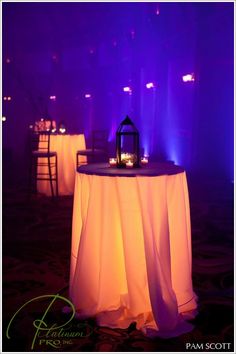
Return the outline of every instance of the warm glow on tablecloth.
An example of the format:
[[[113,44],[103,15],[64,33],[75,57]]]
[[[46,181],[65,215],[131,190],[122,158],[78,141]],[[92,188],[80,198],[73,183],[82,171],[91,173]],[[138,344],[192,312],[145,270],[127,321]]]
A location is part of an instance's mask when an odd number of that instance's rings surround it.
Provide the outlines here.
[[[191,325],[185,322],[181,313],[196,309],[196,298],[192,288],[191,269],[191,237],[188,192],[185,172],[170,176],[166,175],[154,177],[116,177],[89,175],[77,173],[75,186],[72,237],[70,282],[70,296],[80,316],[96,316],[99,325],[113,327],[126,328],[133,321],[137,321],[137,328],[142,329],[146,334],[154,333],[164,337],[168,337],[185,332],[191,329]]]
[[[59,195],[72,195],[74,191],[75,176],[76,166],[76,154],[77,150],[85,149],[85,139],[83,133],[78,135],[51,135],[50,140],[50,151],[56,151],[58,158],[58,177]],[[38,192],[51,196],[51,193],[49,181],[38,181],[37,186]],[[80,155],[80,162],[86,162],[86,157]]]

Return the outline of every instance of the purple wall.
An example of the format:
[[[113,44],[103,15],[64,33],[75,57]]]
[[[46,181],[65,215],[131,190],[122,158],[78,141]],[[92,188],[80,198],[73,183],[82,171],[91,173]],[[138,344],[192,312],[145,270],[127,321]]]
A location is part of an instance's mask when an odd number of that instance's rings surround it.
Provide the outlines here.
[[[125,115],[129,114],[139,128],[144,152],[153,157],[171,160],[183,165],[190,171],[203,173],[212,176],[233,179],[233,13],[233,3],[33,3],[3,3],[3,96],[11,96],[11,101],[3,101],[3,115],[8,118],[3,124],[3,147],[12,153],[12,158],[20,164],[25,160],[28,125],[42,117],[49,116],[57,121],[64,120],[70,132],[84,132],[87,138],[92,128],[109,128],[111,144],[114,141],[114,134],[118,125]],[[182,75],[194,72],[196,81],[186,83],[182,82]],[[132,86],[132,96],[122,91],[123,86]],[[146,88],[146,82],[153,82],[156,86],[155,90]],[[87,99],[83,96],[89,92],[93,98]],[[56,95],[56,101],[49,100],[50,95]]]

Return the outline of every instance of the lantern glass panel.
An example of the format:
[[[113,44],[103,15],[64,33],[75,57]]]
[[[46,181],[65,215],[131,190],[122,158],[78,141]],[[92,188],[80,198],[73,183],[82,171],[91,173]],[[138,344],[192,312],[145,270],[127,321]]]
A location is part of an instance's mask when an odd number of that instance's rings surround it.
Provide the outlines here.
[[[134,166],[135,167],[139,167],[139,134],[136,128],[133,123],[128,116],[126,119],[122,121],[122,122],[119,127],[117,133],[117,167],[126,167],[126,163],[129,161],[133,162]]]
[[[133,135],[122,135],[121,138],[121,160],[131,161],[131,162],[135,163],[137,159],[135,146],[134,137]]]

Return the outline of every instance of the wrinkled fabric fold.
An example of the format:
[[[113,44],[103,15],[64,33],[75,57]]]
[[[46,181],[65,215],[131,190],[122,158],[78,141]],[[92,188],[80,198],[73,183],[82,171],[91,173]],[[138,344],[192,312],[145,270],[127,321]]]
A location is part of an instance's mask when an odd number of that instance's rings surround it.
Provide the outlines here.
[[[165,175],[154,177],[116,177],[89,175],[77,172],[75,184],[72,231],[70,282],[70,297],[76,308],[78,317],[86,317],[95,316],[99,325],[104,326],[126,328],[133,322],[147,335],[153,336],[158,335],[164,337],[175,336],[191,330],[192,326],[185,321],[182,313],[196,309],[196,298],[192,288],[191,271],[191,233],[187,184],[185,172],[170,176]]]

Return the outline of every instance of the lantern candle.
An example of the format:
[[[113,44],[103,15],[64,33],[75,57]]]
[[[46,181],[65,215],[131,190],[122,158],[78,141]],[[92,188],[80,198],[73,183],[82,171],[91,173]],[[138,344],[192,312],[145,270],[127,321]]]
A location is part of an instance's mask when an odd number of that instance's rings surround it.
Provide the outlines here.
[[[128,116],[120,123],[120,124],[116,133],[116,148],[117,164],[117,168],[134,167],[139,167],[140,160],[139,153],[139,133],[137,129],[134,124]],[[134,165],[127,164],[128,160]]]
[[[126,157],[126,155],[127,154],[123,153],[121,155],[121,161],[124,161]]]
[[[122,153],[121,156],[121,161],[125,163],[128,161],[130,161],[132,158],[132,154],[128,153]]]
[[[110,167],[115,167],[117,164],[117,159],[115,158],[110,158],[109,161]]]
[[[148,157],[142,157],[141,160],[141,164],[144,165],[148,164]]]
[[[133,168],[133,164],[134,166],[133,162],[129,161],[127,162],[126,163],[126,168]]]

